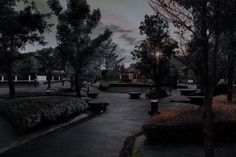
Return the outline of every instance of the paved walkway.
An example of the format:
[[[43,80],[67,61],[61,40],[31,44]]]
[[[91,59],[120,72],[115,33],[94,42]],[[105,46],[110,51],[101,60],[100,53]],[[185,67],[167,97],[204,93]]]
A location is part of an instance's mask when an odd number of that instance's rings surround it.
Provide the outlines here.
[[[147,114],[149,106],[147,100],[143,98],[139,100],[130,100],[128,94],[102,94],[98,97],[104,98],[108,98],[110,105],[107,112],[99,117],[93,119],[89,121],[65,131],[56,133],[48,138],[38,141],[33,144],[20,149],[10,153],[3,156],[7,157],[117,157],[122,147],[125,138],[131,134],[135,133],[140,130],[145,120],[149,118],[148,114]]]
[[[137,100],[129,99],[128,94],[100,94],[99,97],[108,99],[110,105],[107,112],[102,115],[80,125],[74,127],[65,131],[56,133],[42,140],[38,141],[31,145],[26,146],[15,151],[4,155],[4,157],[117,157],[122,147],[124,141],[126,137],[130,135],[135,133],[140,130],[143,124],[149,117],[148,113],[149,107],[149,101],[143,97]],[[176,103],[163,103],[159,105],[160,110],[164,110],[168,109],[175,108],[183,105]]]

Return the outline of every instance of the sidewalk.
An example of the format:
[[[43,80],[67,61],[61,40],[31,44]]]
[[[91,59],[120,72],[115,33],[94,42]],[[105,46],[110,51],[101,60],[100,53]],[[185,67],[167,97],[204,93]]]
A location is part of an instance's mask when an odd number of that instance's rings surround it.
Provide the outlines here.
[[[76,117],[67,122],[66,122],[49,127],[32,133],[24,136],[20,136],[17,134],[12,126],[5,118],[1,117],[0,118],[0,156],[5,152],[9,151],[16,148],[24,145],[29,143],[33,141],[41,138],[52,133],[61,129],[64,128],[68,127],[74,124],[79,123],[79,121],[81,121],[89,117],[87,114],[81,114]]]
[[[27,145],[21,148],[3,155],[5,157],[15,157],[13,156],[22,157],[66,157],[79,157],[77,156],[86,157],[115,157],[119,156],[120,151],[122,147],[124,141],[126,137],[130,135],[135,133],[140,130],[143,124],[149,117],[148,113],[149,105],[148,100],[144,98],[136,100],[129,99],[129,94],[100,94],[98,98],[105,98],[109,100],[110,104],[108,111],[100,116],[95,118],[91,120],[64,131],[59,132],[51,135],[30,145]]]
[[[140,131],[142,126],[150,117],[148,114],[148,111],[150,107],[150,103],[148,99],[145,99],[143,94],[141,99],[130,99],[128,94],[119,94],[101,93],[98,98],[106,98],[110,103],[110,105],[107,112],[98,117],[69,129],[52,135],[48,137],[29,145],[23,147],[14,151],[9,152],[3,155],[5,157],[62,157],[80,157],[115,157],[119,156],[121,149],[126,138],[127,137],[136,133]],[[183,106],[182,105],[184,104],[176,103],[160,103],[159,107],[160,111]],[[183,105],[189,105],[188,103]]]

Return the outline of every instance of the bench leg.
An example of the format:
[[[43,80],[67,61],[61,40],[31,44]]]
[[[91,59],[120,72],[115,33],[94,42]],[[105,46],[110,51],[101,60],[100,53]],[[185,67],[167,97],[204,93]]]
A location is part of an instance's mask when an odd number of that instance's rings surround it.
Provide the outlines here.
[[[106,105],[102,105],[101,108],[101,113],[106,112]]]

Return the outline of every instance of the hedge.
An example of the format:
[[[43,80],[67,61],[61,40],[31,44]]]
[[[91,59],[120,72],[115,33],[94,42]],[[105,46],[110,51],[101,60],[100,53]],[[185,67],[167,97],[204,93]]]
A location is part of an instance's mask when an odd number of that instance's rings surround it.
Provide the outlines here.
[[[27,133],[34,130],[67,120],[79,114],[84,111],[87,107],[87,103],[83,100],[77,98],[67,97],[40,97],[36,98],[22,98],[11,100],[0,100],[0,114],[7,118],[15,128],[18,133],[23,134]]]
[[[154,116],[151,120],[147,121],[143,127],[144,134],[146,135],[149,140],[156,142],[166,142],[193,143],[204,142],[203,125],[203,108],[183,108],[181,109],[177,109],[166,111]],[[216,142],[236,142],[236,105],[231,105],[224,103],[225,97],[219,96],[214,99],[214,103],[213,107],[214,111],[214,134]]]

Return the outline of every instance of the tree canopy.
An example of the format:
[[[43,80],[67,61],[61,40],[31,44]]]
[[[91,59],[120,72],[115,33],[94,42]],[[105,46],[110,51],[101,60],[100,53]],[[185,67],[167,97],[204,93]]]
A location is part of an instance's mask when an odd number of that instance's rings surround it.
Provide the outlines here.
[[[179,41],[179,48],[180,46],[179,56],[181,56],[181,61],[195,72],[199,79],[198,79],[205,98],[203,107],[204,113],[204,123],[205,147],[206,157],[214,157],[214,152],[213,114],[212,105],[213,95],[216,85],[228,67],[232,65],[235,60],[235,46],[231,46],[235,41],[235,34],[236,22],[235,18],[236,2],[235,0],[226,1],[228,0],[197,0],[193,1],[185,0],[150,0],[150,3],[153,9],[161,16],[170,22],[176,28]],[[230,55],[232,57],[226,57]]]
[[[177,46],[176,42],[172,39],[170,38],[169,31],[169,26],[167,21],[163,18],[157,14],[155,15],[149,15],[151,16],[146,15],[145,18],[143,22],[141,22],[140,31],[141,34],[146,36],[146,39],[142,41],[140,45],[136,46],[135,50],[132,53],[133,57],[137,60],[137,64],[136,67],[140,69],[146,76],[152,78],[155,82],[157,86],[157,88],[160,88],[161,82],[163,77],[165,77],[170,69],[169,60],[172,54],[174,54],[174,51]]]
[[[24,48],[26,44],[32,44],[36,42],[41,44],[45,44],[43,34],[51,25],[45,21],[51,16],[48,14],[43,14],[38,11],[36,7],[32,1],[22,0],[1,0],[0,3],[0,58],[0,62],[2,70],[7,74],[8,78],[10,93],[10,97],[14,97],[15,94],[14,85],[12,81],[13,63],[18,59],[20,55],[19,50]],[[23,6],[21,10],[17,8],[17,2],[23,2]]]
[[[80,91],[82,87],[82,73],[83,69],[87,67],[91,60],[93,54],[97,52],[96,49],[105,41],[110,38],[112,33],[108,30],[104,32],[97,37],[93,38],[91,36],[92,31],[98,24],[101,18],[101,14],[99,9],[91,10],[89,5],[86,0],[71,0],[67,1],[67,8],[63,9],[58,0],[47,0],[50,7],[54,12],[54,13],[58,18],[57,35],[58,45],[62,55],[67,57],[69,61],[75,72],[75,83],[77,92],[77,96],[80,96]]]

